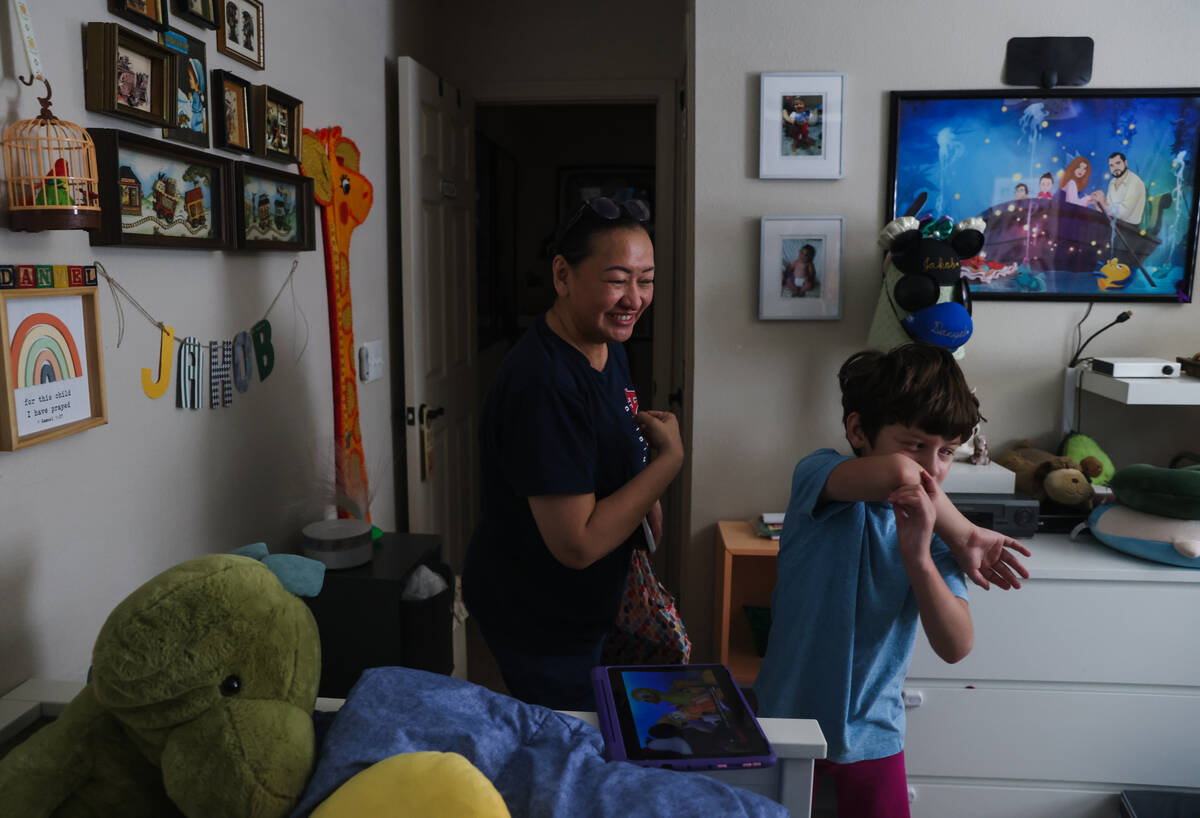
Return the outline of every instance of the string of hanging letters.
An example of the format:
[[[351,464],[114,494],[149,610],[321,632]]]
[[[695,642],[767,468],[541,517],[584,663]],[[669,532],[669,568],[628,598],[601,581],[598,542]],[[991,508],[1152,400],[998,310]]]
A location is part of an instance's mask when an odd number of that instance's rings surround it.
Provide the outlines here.
[[[230,339],[211,340],[203,343],[195,336],[177,337],[175,329],[154,317],[98,262],[94,262],[98,275],[108,283],[112,292],[118,320],[118,349],[124,334],[124,312],[118,293],[160,331],[160,354],[157,369],[141,369],[141,384],[146,395],[154,400],[163,397],[169,389],[173,368],[175,372],[176,407],[197,410],[203,405],[206,385],[209,409],[232,406],[234,392],[247,393],[256,371],[260,382],[266,380],[274,369],[275,357],[271,325],[267,319],[284,290],[292,286],[298,261],[294,259],[291,269],[261,319],[248,330],[239,332]],[[292,291],[294,312],[304,321],[305,343],[295,357],[299,360],[307,346],[308,320],[296,304],[293,286]]]

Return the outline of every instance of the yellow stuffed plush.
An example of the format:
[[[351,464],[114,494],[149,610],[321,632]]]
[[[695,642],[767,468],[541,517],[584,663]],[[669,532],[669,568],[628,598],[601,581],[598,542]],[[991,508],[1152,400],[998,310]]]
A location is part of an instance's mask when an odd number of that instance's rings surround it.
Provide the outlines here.
[[[398,754],[376,763],[346,781],[311,813],[311,818],[511,818],[505,802],[493,785],[468,759],[458,753],[426,751]]]

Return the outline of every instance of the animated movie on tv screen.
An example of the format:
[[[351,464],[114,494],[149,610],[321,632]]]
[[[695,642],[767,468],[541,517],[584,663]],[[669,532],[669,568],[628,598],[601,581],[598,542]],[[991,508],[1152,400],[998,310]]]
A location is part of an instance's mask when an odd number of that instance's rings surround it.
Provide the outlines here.
[[[927,197],[918,218],[949,216],[955,221],[977,215],[987,223],[983,253],[964,262],[964,271],[976,296],[1077,299],[1190,300],[1196,241],[1197,148],[1200,141],[1200,91],[1189,95],[1131,91],[1020,98],[1002,96],[899,93],[893,94],[892,168],[892,216],[903,215],[922,193]]]

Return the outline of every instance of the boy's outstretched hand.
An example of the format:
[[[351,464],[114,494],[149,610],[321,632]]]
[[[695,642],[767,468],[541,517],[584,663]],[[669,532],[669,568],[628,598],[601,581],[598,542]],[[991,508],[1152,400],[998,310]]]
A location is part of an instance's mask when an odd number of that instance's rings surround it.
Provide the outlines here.
[[[989,529],[973,526],[971,532],[965,543],[957,550],[955,556],[970,580],[987,591],[992,584],[1001,589],[1017,589],[1021,587],[1020,578],[1029,578],[1029,572],[1013,552],[1018,552],[1026,557],[1031,556],[1030,550],[1012,538]]]

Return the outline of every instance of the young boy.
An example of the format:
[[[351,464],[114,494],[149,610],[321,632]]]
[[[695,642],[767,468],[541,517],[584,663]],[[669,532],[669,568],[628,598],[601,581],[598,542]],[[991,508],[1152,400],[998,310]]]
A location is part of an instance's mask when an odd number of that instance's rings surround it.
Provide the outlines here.
[[[888,352],[864,351],[851,356],[839,370],[845,432],[856,458],[820,449],[797,463],[782,534],[768,650],[755,686],[760,716],[817,718],[828,744],[827,760],[817,762],[815,785],[828,776],[837,791],[839,818],[909,816],[902,747],[906,724],[901,689],[912,654],[918,617],[934,651],[947,662],[958,662],[971,651],[973,636],[963,572],[982,587],[1018,588],[1028,573],[1013,552],[1030,553],[1016,541],[968,522],[940,489],[958,447],[981,419],[977,402],[949,351],[929,345],[907,345]]]

